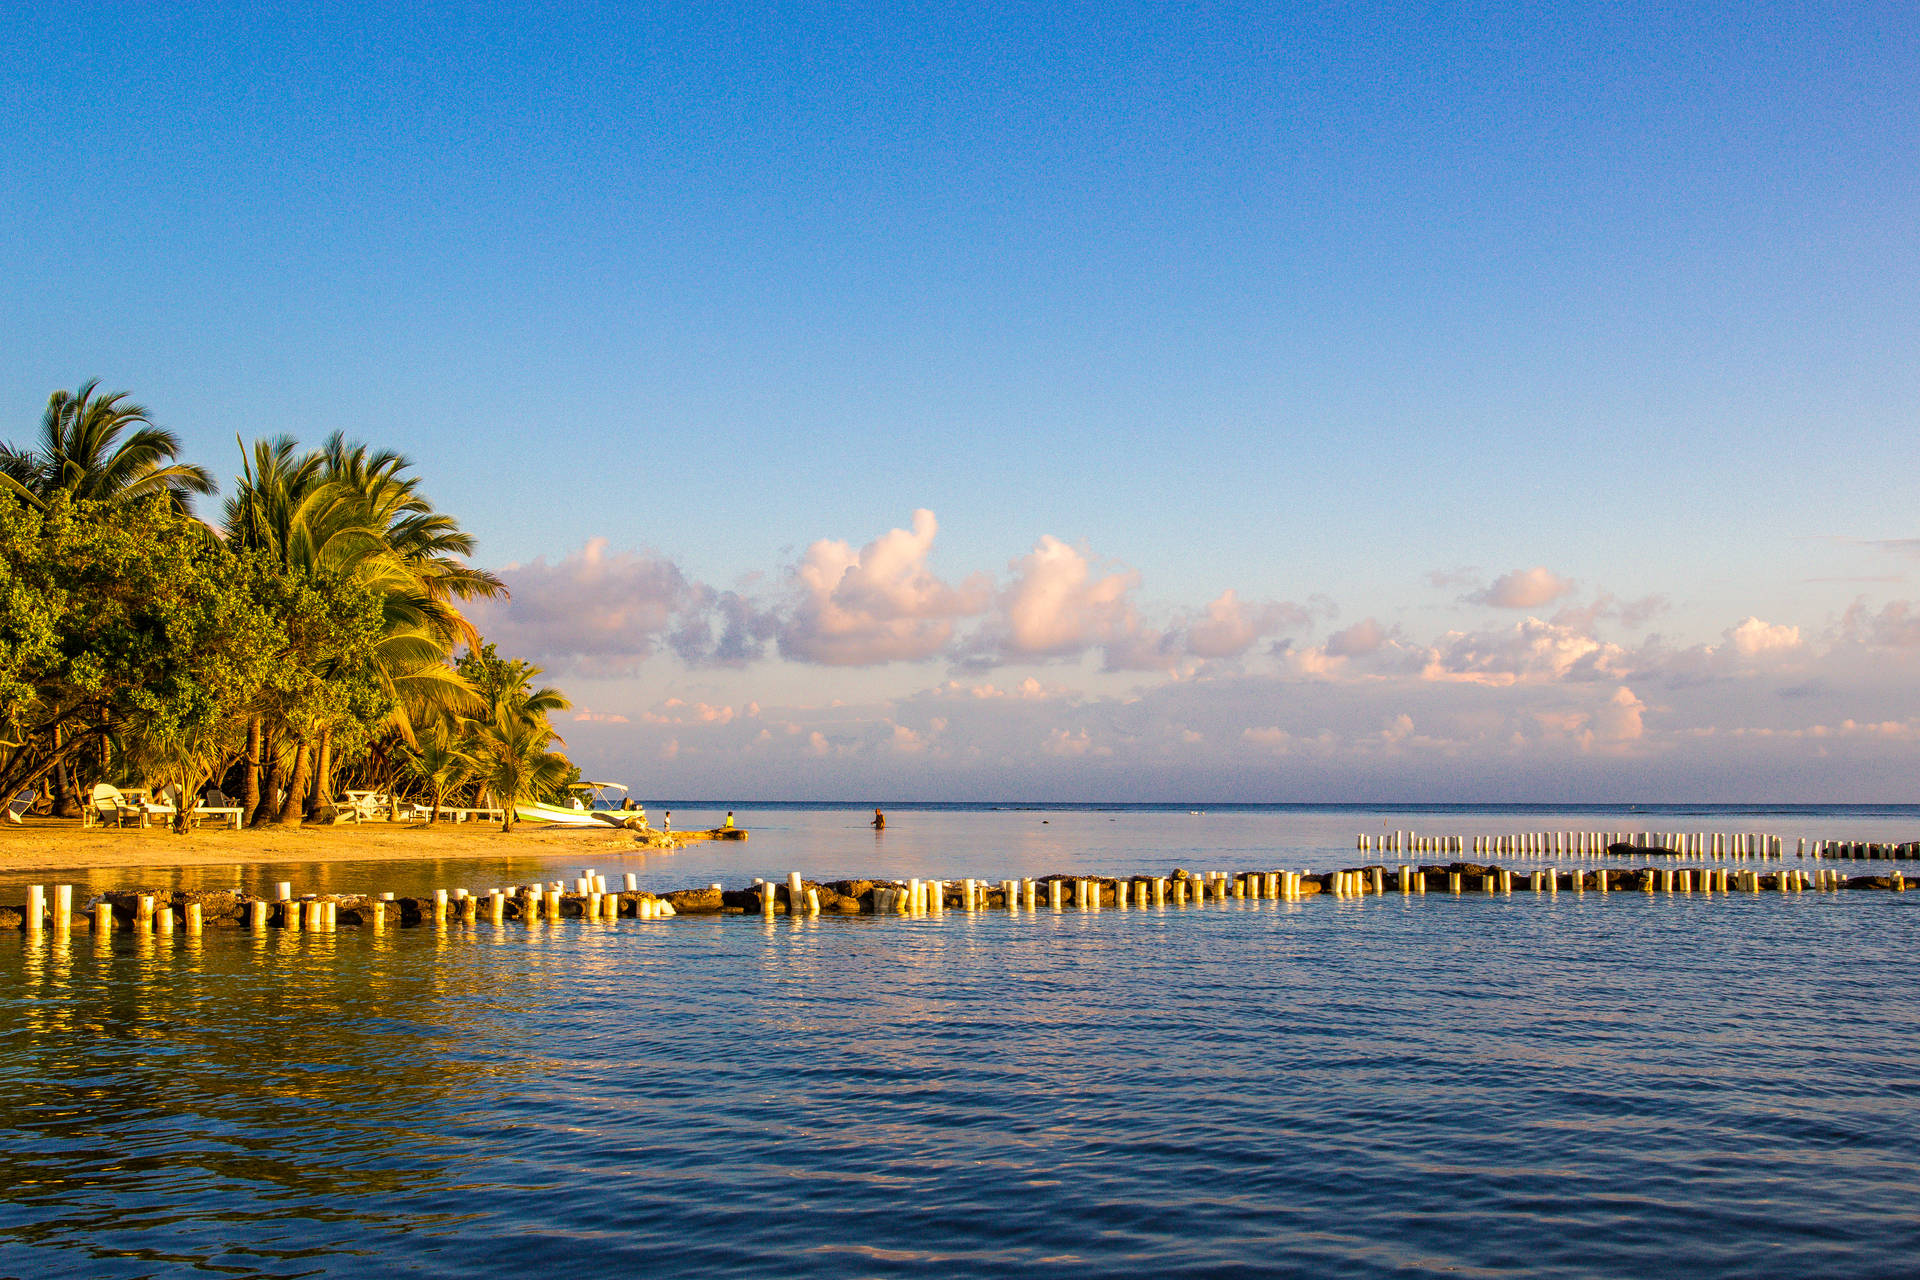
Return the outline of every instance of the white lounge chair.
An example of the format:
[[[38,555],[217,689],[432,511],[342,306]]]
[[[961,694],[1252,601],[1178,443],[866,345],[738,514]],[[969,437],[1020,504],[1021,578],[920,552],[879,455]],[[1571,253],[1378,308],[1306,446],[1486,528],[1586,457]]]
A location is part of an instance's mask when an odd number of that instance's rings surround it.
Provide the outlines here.
[[[129,825],[139,826],[144,824],[144,814],[139,806],[127,801],[115,787],[104,782],[95,785],[90,796],[90,806],[98,821],[103,825],[118,827]]]

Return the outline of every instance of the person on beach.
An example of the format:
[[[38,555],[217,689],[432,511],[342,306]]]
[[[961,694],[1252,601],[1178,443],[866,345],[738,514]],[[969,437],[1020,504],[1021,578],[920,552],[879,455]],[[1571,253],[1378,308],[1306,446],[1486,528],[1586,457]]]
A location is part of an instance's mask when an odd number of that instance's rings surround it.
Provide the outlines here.
[[[725,830],[731,830],[735,828],[735,820],[733,811],[729,810],[726,814],[723,825]]]
[[[672,817],[671,811],[665,811],[663,817],[663,832],[670,833]]]
[[[884,814],[877,806],[870,824],[876,831],[883,830],[886,826],[886,819]]]

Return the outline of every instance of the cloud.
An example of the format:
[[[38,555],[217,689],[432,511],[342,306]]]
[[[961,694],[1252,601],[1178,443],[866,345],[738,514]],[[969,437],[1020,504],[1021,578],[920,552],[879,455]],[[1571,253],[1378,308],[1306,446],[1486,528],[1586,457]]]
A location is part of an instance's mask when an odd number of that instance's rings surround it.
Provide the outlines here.
[[[1920,648],[1920,613],[1910,601],[1897,601],[1886,604],[1878,613],[1870,613],[1864,602],[1857,602],[1848,609],[1841,623],[1842,634],[1858,643],[1880,647],[1905,649]]]
[[[1724,633],[1724,638],[1735,652],[1747,656],[1775,655],[1798,649],[1801,645],[1800,629],[1796,626],[1767,623],[1756,617],[1751,616]]]
[[[1262,638],[1289,626],[1305,626],[1313,620],[1309,608],[1290,603],[1266,602],[1257,604],[1242,602],[1234,590],[1228,589],[1206,606],[1201,616],[1185,625],[1184,649],[1194,657],[1217,660],[1242,656]]]
[[[1318,613],[1333,611],[1332,602],[1318,597],[1307,606],[1286,602],[1243,600],[1234,589],[1226,589],[1196,613],[1176,615],[1164,628],[1146,623],[1133,598],[1142,581],[1137,571],[1096,561],[1088,550],[1044,534],[1028,554],[1009,563],[1012,581],[999,593],[992,618],[957,651],[962,662],[978,667],[1010,662],[1072,659],[1099,649],[1106,671],[1171,670],[1193,663],[1232,660],[1247,654],[1261,639],[1289,627],[1310,625]]]
[[[608,551],[608,539],[597,538],[555,563],[542,558],[525,565],[510,565],[498,572],[511,593],[509,600],[475,601],[465,607],[476,626],[505,652],[526,656],[551,668],[582,670],[595,674],[627,674],[657,650],[661,638],[687,610],[700,608],[703,593],[672,562],[650,555]]]
[[[1326,654],[1333,657],[1353,657],[1369,655],[1378,651],[1390,639],[1390,632],[1375,619],[1369,616],[1332,635],[1323,647]]]
[[[1122,569],[1097,575],[1087,554],[1053,536],[1044,534],[1029,554],[1011,563],[1014,581],[1000,599],[1004,633],[1001,648],[1006,653],[1030,659],[1076,655],[1093,645],[1137,638],[1138,619],[1129,597],[1141,581],[1136,571]]]
[[[767,644],[777,633],[780,619],[772,610],[762,608],[735,591],[715,592],[701,587],[698,607],[687,610],[667,640],[676,654],[689,665],[743,666],[763,658]]]
[[[1541,565],[1529,569],[1515,570],[1497,578],[1489,585],[1462,598],[1464,602],[1498,608],[1523,609],[1539,608],[1571,593],[1576,587],[1572,581],[1562,578]]]
[[[1616,689],[1609,701],[1594,714],[1593,723],[1595,735],[1603,741],[1616,743],[1638,740],[1644,735],[1643,713],[1646,709],[1645,704],[1625,685]]]
[[[1602,679],[1625,671],[1626,652],[1576,629],[1531,617],[1506,629],[1466,633],[1450,632],[1429,650],[1421,675],[1426,680],[1487,684]]]
[[[957,620],[983,613],[991,602],[991,583],[985,574],[975,574],[957,586],[948,585],[928,569],[927,562],[938,527],[933,512],[921,508],[912,513],[911,530],[894,529],[866,544],[857,553],[845,542],[823,538],[811,544],[794,573],[801,595],[798,604],[778,627],[779,649],[789,659],[835,666],[863,666],[928,658],[942,652],[952,641]]]
[[[1613,614],[1626,628],[1637,629],[1654,619],[1668,612],[1671,607],[1671,600],[1664,594],[1654,593],[1633,601],[1619,603],[1613,610]]]

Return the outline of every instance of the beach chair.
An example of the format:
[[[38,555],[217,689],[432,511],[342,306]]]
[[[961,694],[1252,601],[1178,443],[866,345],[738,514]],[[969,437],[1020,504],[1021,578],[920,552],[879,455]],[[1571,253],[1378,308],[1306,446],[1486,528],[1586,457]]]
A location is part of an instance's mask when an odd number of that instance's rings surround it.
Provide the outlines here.
[[[346,791],[343,800],[336,802],[336,808],[344,819],[350,813],[352,821],[373,821],[384,811],[385,798],[374,791]]]
[[[6,820],[13,825],[22,825],[24,816],[31,807],[37,796],[37,788],[27,787],[9,801],[5,813]]]
[[[107,783],[98,783],[93,789],[90,799],[90,807],[100,825],[118,827],[130,825],[136,826],[143,825],[144,817],[139,807],[128,802],[124,799],[118,789]]]

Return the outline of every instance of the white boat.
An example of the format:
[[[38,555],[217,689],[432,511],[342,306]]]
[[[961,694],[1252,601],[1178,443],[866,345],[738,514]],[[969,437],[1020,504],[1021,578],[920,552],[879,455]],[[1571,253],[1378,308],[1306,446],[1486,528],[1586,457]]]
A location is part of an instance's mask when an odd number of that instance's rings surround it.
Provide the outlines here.
[[[535,802],[516,806],[515,812],[521,820],[570,827],[623,827],[635,819],[644,820],[644,810],[620,808],[612,793],[617,792],[624,796],[629,788],[619,783],[582,781],[569,787],[573,794],[568,805],[559,805]]]

